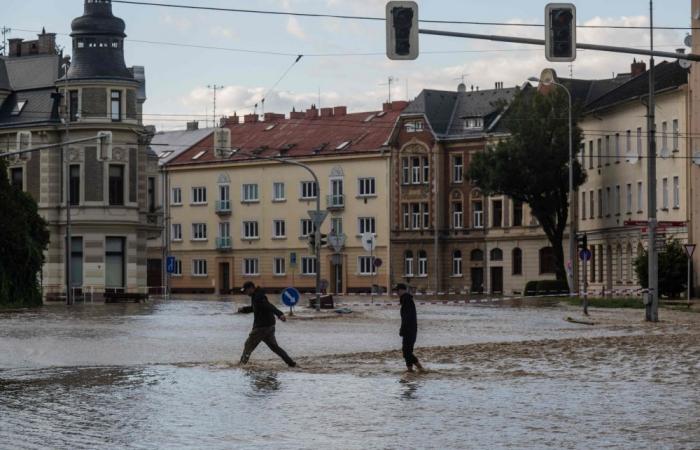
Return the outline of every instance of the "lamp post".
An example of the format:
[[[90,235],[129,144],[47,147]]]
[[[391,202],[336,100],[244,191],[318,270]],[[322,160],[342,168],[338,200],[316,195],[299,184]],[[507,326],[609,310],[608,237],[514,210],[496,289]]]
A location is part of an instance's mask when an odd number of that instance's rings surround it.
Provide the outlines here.
[[[570,208],[569,215],[570,219],[569,236],[569,252],[571,269],[568,273],[570,291],[574,292],[574,286],[576,262],[576,248],[574,211],[573,207],[574,201],[574,187],[573,166],[574,160],[573,143],[572,96],[570,90],[564,85],[553,80],[542,80],[537,77],[530,77],[529,81],[540,83],[546,85],[554,85],[560,87],[567,93],[569,105],[568,111],[569,129],[569,202]],[[584,303],[584,309],[587,307]]]
[[[62,146],[62,153],[65,177],[66,222],[66,258],[65,262],[66,278],[66,305],[73,305],[72,284],[72,259],[72,241],[71,218],[71,204],[70,179],[70,148],[67,144],[64,149]],[[69,87],[69,77],[68,72],[70,68],[70,57],[65,57],[63,66],[65,78],[64,96],[65,102],[64,116],[65,126],[65,141],[70,142],[70,133],[71,109]]]

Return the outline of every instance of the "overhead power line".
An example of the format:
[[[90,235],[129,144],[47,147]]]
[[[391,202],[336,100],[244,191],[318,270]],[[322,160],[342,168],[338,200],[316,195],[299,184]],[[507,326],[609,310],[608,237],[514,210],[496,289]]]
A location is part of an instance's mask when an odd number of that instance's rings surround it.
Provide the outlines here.
[[[185,9],[253,14],[287,16],[316,18],[328,18],[348,20],[381,21],[385,21],[385,17],[380,17],[349,15],[314,13],[267,10],[230,8],[163,3],[123,0],[113,0],[112,3],[119,3],[142,6],[152,6]],[[420,19],[419,22],[424,23],[465,25],[488,26],[531,27],[544,27],[545,24],[501,22],[471,21],[440,20]],[[649,30],[648,26],[604,25],[577,25],[578,28],[629,29]],[[658,26],[653,29],[662,30],[690,30],[699,28],[670,26]]]

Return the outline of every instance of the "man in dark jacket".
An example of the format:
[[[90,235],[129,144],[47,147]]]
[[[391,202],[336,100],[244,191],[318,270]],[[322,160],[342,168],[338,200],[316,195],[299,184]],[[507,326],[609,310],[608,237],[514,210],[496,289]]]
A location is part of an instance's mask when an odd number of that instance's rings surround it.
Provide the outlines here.
[[[401,320],[401,326],[399,335],[403,338],[402,350],[408,372],[413,372],[414,364],[419,371],[423,371],[423,367],[417,358],[414,354],[414,347],[417,336],[417,316],[416,307],[412,296],[408,291],[406,284],[397,284],[396,289],[400,298],[401,310],[400,308]]]
[[[253,327],[245,344],[243,353],[240,360],[240,364],[246,364],[250,356],[260,342],[264,342],[271,350],[283,359],[288,366],[295,367],[296,363],[292,359],[278,344],[275,337],[275,316],[285,323],[286,319],[284,314],[268,301],[263,289],[256,287],[254,283],[249,281],[245,283],[241,291],[251,297],[251,307],[241,307],[237,312],[244,313],[254,313],[254,319]]]

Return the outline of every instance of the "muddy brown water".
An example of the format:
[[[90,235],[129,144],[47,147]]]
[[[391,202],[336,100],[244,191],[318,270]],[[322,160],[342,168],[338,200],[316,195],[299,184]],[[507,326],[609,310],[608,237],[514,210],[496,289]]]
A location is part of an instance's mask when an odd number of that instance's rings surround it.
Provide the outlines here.
[[[233,314],[236,305],[224,302],[182,301],[142,305],[84,305],[69,309],[58,305],[31,312],[0,313],[0,448],[213,448],[344,449],[392,448],[480,449],[645,448],[700,449],[700,430],[697,426],[700,396],[696,386],[700,372],[700,315],[662,310],[663,324],[643,324],[638,310],[593,310],[594,327],[563,321],[578,311],[569,307],[419,307],[418,355],[431,370],[423,375],[403,375],[396,308],[363,308],[347,316],[300,311],[296,318],[278,326],[278,341],[301,365],[290,371],[266,349],[257,350],[247,368],[236,363],[252,317]]]

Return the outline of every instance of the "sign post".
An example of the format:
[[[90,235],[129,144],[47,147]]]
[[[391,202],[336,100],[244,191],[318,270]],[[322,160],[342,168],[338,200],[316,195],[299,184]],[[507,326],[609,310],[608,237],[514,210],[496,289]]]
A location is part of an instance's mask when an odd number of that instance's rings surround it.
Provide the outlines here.
[[[370,269],[372,272],[372,276],[371,299],[372,303],[374,302],[375,292],[374,288],[375,280],[375,276],[376,268],[374,264],[374,256],[373,252],[376,247],[376,237],[373,233],[367,232],[362,234],[362,245],[365,250],[366,251],[370,252]]]
[[[691,284],[691,271],[692,257],[694,253],[696,246],[695,244],[686,244],[684,246],[686,253],[688,257],[687,266],[687,300],[688,308],[690,308]]]

